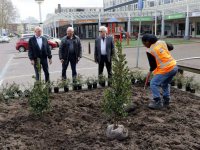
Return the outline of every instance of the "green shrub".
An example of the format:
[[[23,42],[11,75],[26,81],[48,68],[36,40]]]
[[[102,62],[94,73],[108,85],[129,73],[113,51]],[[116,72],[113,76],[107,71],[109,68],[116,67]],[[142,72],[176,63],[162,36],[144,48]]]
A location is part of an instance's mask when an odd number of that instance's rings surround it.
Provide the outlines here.
[[[131,80],[132,76],[129,73],[129,69],[127,66],[127,61],[125,60],[125,56],[126,55],[122,54],[122,47],[120,42],[116,41],[116,48],[112,51],[114,51],[114,55],[112,58],[112,78],[110,79],[112,83],[111,86],[111,88],[104,90],[105,94],[105,95],[102,106],[103,109],[106,114],[106,115],[115,117],[114,118],[114,129],[116,129],[118,125],[118,122],[120,118],[126,117],[127,113],[126,113],[124,108],[126,105],[126,107],[130,106],[131,102],[130,103],[131,87]]]
[[[31,115],[35,117],[37,116],[41,116],[46,112],[51,110],[53,108],[50,106],[51,100],[49,98],[50,96],[49,89],[51,85],[51,83],[50,82],[46,82],[46,84],[44,80],[41,81],[41,69],[40,60],[38,57],[36,67],[38,68],[39,76],[40,77],[38,81],[34,75],[33,77],[35,80],[33,88],[31,89],[31,93],[29,99],[28,98],[28,103],[30,106],[29,110],[34,114]]]

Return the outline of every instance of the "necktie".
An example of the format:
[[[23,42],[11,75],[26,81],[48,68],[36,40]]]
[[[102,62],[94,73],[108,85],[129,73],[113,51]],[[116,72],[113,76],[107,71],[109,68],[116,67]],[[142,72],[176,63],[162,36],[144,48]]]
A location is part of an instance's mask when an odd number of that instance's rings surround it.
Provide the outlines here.
[[[102,38],[104,42],[104,40],[106,38]]]

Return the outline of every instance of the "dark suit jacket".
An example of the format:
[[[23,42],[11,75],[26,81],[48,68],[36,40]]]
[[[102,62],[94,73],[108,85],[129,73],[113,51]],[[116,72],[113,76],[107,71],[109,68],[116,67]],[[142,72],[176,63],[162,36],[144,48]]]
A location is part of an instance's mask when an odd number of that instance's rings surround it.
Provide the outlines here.
[[[69,61],[68,60],[69,54],[69,50],[70,42],[68,41],[69,39],[70,38],[66,36],[64,37],[63,38],[59,47],[59,59],[64,59],[65,62]],[[74,43],[73,41],[74,47],[76,57],[76,61],[78,64],[78,57],[82,57],[82,49],[81,42],[79,37],[75,35],[73,35]]]
[[[107,58],[109,62],[111,62],[111,58],[113,55],[114,44],[113,37],[106,35],[106,46]],[[102,39],[100,35],[95,41],[95,49],[94,54],[95,62],[96,62],[100,63],[101,59],[101,39]]]
[[[30,60],[36,60],[38,58],[44,58],[48,57],[50,59],[52,58],[51,51],[49,47],[49,46],[48,42],[46,38],[42,37],[42,50],[40,50],[39,46],[36,39],[35,35],[29,39],[28,48],[28,55]]]

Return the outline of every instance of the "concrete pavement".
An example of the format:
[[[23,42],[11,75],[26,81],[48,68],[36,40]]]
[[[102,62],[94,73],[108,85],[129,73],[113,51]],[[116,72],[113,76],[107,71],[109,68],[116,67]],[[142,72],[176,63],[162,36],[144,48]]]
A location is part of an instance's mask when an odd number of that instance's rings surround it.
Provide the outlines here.
[[[11,60],[9,65],[4,76],[0,82],[1,84],[1,81],[4,85],[6,82],[11,83],[14,81],[18,83],[25,83],[29,82],[33,83],[34,80],[30,76],[34,75],[34,71],[33,66],[30,65],[30,61],[28,58],[28,53],[26,52],[19,52],[15,51],[15,46],[14,42],[9,44],[10,49],[8,55],[9,56],[10,56],[14,55],[12,60]],[[98,72],[98,67],[99,66],[94,63],[94,44],[92,41],[91,46],[91,54],[88,53],[88,42],[92,40],[82,40],[83,53],[83,57],[77,66],[77,72],[87,77],[88,76],[93,76],[93,75],[97,76]],[[200,53],[199,46],[200,48],[200,43],[192,43],[190,44],[174,45],[174,50],[170,52],[172,55],[176,60],[191,57],[200,57]],[[61,77],[61,71],[62,67],[60,62],[58,58],[58,48],[52,50],[53,60],[53,64],[49,66],[50,74],[50,78],[53,82],[54,81]],[[128,62],[128,66],[133,69],[135,69],[136,65],[137,53],[137,48],[123,48],[123,53],[126,54],[126,59]],[[147,48],[143,47],[140,47],[139,56],[139,61],[138,63],[139,69],[144,70],[146,73],[149,69],[149,63],[146,56],[146,52]],[[195,75],[195,78],[200,81],[200,75],[198,74],[194,74],[189,72],[185,72],[187,76]],[[187,63],[196,64],[200,63],[198,59],[194,60],[188,60]],[[67,71],[67,75],[71,78],[71,67],[69,66]],[[7,64],[4,62],[8,62],[8,59],[2,59],[0,64]],[[108,74],[105,68],[104,73]],[[0,56],[3,58],[6,54]],[[13,40],[13,41],[17,42],[17,39]],[[44,78],[44,75],[42,75],[42,78]],[[1,69],[2,70],[3,66]]]

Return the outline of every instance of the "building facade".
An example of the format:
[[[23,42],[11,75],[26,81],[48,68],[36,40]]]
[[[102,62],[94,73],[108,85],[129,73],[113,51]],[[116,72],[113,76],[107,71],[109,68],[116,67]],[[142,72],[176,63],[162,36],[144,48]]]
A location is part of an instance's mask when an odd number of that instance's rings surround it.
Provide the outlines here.
[[[75,12],[64,12],[53,14],[51,14],[44,24],[46,34],[51,34],[51,36],[56,36],[61,38],[66,35],[66,28],[70,26],[74,26],[75,34],[83,38],[94,38],[98,37],[99,26],[102,25],[109,27],[109,30],[112,31],[112,25],[108,25],[107,20],[113,17],[117,18],[121,22],[117,25],[122,27],[123,32],[129,31],[130,35],[135,35],[138,33],[140,16],[139,11],[137,7],[138,0],[104,0],[103,3],[104,8],[103,9],[104,12],[87,12],[83,11]],[[142,20],[141,18],[142,23],[141,34],[149,33],[152,34],[170,37],[178,37],[183,38],[188,37],[200,37],[200,0],[144,0],[143,3]]]
[[[103,12],[104,10],[104,8],[102,7],[61,7],[60,3],[59,5],[58,3],[58,8],[55,9],[55,13],[59,13],[70,12]]]

